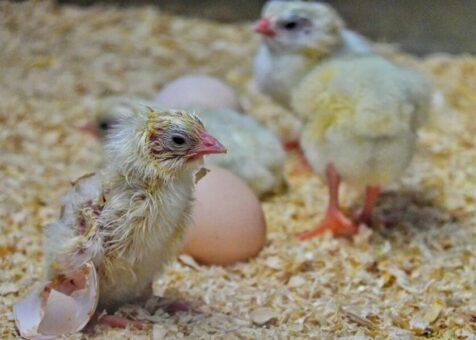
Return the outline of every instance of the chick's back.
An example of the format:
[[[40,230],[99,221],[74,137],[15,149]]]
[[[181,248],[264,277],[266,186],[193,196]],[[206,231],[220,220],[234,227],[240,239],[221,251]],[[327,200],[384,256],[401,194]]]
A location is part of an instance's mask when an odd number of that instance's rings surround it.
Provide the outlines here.
[[[430,83],[424,75],[407,67],[396,65],[379,56],[368,55],[366,56],[356,56],[334,59],[316,67],[306,76],[293,93],[292,101],[293,109],[299,116],[308,121],[315,120],[316,132],[321,138],[330,129],[343,128],[350,129],[357,135],[372,137],[382,137],[395,135],[404,130],[411,130],[415,132],[426,120],[429,109],[432,90]]]

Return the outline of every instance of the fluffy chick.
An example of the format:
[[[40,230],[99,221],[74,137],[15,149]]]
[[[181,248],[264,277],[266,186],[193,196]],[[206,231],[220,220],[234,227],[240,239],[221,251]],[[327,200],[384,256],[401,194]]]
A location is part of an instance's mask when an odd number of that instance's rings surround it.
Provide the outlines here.
[[[73,272],[87,261],[92,261],[97,269],[100,290],[99,307],[112,311],[123,304],[136,302],[151,295],[153,277],[161,272],[166,264],[173,259],[181,248],[185,231],[189,224],[196,172],[206,154],[226,152],[224,148],[216,139],[206,132],[202,123],[195,115],[182,111],[160,110],[136,104],[133,110],[125,110],[109,133],[105,143],[106,166],[97,174],[87,175],[75,182],[72,189],[63,200],[64,205],[60,218],[47,226],[44,231],[44,249],[48,280],[58,274],[67,274]]]
[[[289,107],[290,103],[290,95],[292,91],[306,74],[317,64],[326,58],[352,53],[371,53],[371,48],[366,40],[356,33],[345,28],[344,22],[336,11],[327,4],[317,2],[289,1],[274,0],[267,3],[262,10],[262,16],[255,26],[255,31],[262,35],[263,39],[256,56],[254,66],[254,78],[259,88],[262,92],[271,96],[274,100],[282,105]]]
[[[278,191],[282,187],[285,157],[285,153],[281,143],[275,135],[251,117],[231,110],[223,109],[200,110],[199,116],[211,133],[224,143],[227,148],[227,154],[222,157],[211,156],[207,158],[206,163],[219,166],[228,169],[247,182],[250,187],[260,196]]]
[[[247,182],[250,187],[260,196],[277,191],[283,186],[283,171],[285,159],[285,152],[278,138],[271,132],[251,117],[228,109],[214,108],[201,109],[198,115],[212,135],[216,136],[227,147],[227,154],[210,156],[206,159],[206,164],[216,165],[228,169]],[[100,137],[104,138],[121,113],[132,110],[138,105],[154,105],[154,104],[135,97],[111,97],[106,99],[100,104],[96,118],[96,124],[93,128]]]
[[[418,129],[425,121],[429,111],[432,88],[427,79],[416,71],[402,66],[398,66],[378,56],[356,56],[331,60],[318,66],[304,79],[293,93],[292,104],[294,111],[306,120],[301,140],[301,145],[307,159],[312,167],[318,174],[327,176],[330,192],[330,202],[327,215],[322,223],[312,230],[301,235],[304,239],[329,229],[336,234],[343,233],[350,234],[356,232],[356,226],[340,212],[338,202],[338,187],[340,178],[353,185],[367,188],[367,198],[362,212],[356,222],[370,222],[373,205],[377,197],[381,186],[398,178],[408,166],[415,151]]]

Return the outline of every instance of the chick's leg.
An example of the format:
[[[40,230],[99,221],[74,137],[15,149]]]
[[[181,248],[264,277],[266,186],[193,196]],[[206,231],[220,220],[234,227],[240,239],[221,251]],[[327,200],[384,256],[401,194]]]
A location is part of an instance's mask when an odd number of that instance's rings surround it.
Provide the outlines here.
[[[351,235],[357,233],[357,227],[341,212],[339,204],[339,193],[340,177],[332,164],[329,164],[326,169],[326,176],[328,181],[329,191],[329,203],[325,218],[314,228],[298,235],[298,239],[304,240],[329,230],[335,235]]]
[[[363,223],[369,226],[372,225],[372,215],[375,203],[379,195],[381,190],[380,186],[368,186],[366,189],[366,197],[364,207],[360,213],[357,217],[355,221],[357,225]]]
[[[287,141],[283,143],[283,146],[287,151],[298,150],[300,149],[300,145],[299,140],[295,139],[296,140]]]

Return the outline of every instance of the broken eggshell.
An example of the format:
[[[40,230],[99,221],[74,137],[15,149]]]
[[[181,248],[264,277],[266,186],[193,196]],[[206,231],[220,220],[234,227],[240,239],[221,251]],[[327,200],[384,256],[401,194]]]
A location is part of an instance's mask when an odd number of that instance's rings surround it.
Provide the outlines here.
[[[99,290],[96,271],[92,262],[88,262],[70,275],[58,275],[45,284],[41,283],[34,285],[23,299],[16,303],[13,309],[16,325],[22,337],[29,339],[50,339],[79,331],[84,328],[94,314],[98,302]]]

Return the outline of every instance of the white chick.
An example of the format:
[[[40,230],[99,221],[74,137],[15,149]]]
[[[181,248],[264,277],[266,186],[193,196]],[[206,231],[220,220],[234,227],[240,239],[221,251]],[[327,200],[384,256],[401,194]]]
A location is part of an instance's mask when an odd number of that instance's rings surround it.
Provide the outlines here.
[[[258,50],[255,60],[254,69],[254,78],[260,90],[282,105],[289,107],[290,103],[290,95],[292,91],[306,74],[317,64],[326,58],[353,53],[371,53],[371,48],[365,38],[345,28],[343,21],[337,12],[327,4],[316,2],[292,1],[283,1],[275,0],[267,2],[262,11],[262,17],[255,25],[255,31],[263,36],[262,43]]]
[[[292,104],[294,111],[306,120],[301,142],[304,153],[312,168],[319,174],[327,177],[330,193],[330,201],[326,217],[317,227],[300,235],[304,239],[330,229],[335,234],[351,234],[357,231],[358,223],[371,223],[372,209],[381,186],[398,178],[408,166],[415,151],[418,129],[425,121],[429,111],[432,88],[427,79],[416,71],[402,66],[398,66],[378,56],[356,56],[330,60],[320,65],[307,75],[293,93]],[[338,197],[338,187],[340,178],[356,187],[367,187],[366,203],[355,224],[340,212]]]
[[[228,169],[248,183],[255,193],[261,196],[277,191],[283,184],[283,177],[285,157],[284,149],[276,136],[250,116],[240,114],[234,111],[223,109],[200,110],[199,116],[211,133],[224,143],[227,149],[227,154],[222,157],[209,156],[205,163]]]
[[[283,185],[283,173],[285,158],[285,152],[278,138],[271,132],[251,117],[225,108],[211,108],[207,109],[201,109],[198,115],[212,135],[216,136],[227,148],[227,154],[207,157],[206,164],[216,165],[228,169],[247,182],[256,194],[261,196],[278,191]],[[96,118],[96,126],[92,128],[97,136],[104,137],[122,112],[131,110],[138,105],[148,105],[153,106],[158,105],[138,98],[127,97],[113,97],[107,98],[100,104]]]
[[[87,261],[93,261],[98,274],[100,292],[98,309],[106,308],[109,312],[126,303],[133,303],[150,296],[153,279],[181,249],[185,232],[188,226],[192,206],[195,176],[204,155],[225,152],[224,147],[206,131],[200,120],[194,115],[184,111],[160,110],[136,104],[132,110],[125,110],[109,134],[105,144],[106,164],[100,173],[79,179],[64,200],[64,206],[60,218],[46,227],[44,231],[44,248],[48,280],[58,274],[67,274],[73,272]],[[122,324],[118,320],[109,318],[111,325]]]

